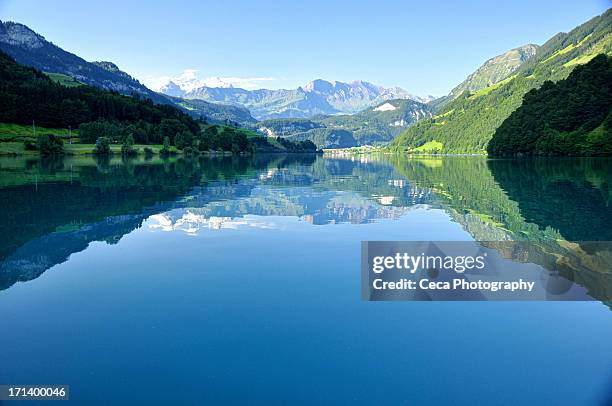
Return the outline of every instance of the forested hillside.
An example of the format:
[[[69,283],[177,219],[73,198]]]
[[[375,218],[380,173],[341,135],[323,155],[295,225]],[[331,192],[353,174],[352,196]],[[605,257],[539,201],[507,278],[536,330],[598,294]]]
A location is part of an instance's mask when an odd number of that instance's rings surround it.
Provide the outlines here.
[[[38,70],[17,64],[10,56],[0,52],[0,122],[30,125],[34,123],[39,126],[53,128],[75,128],[84,123],[101,120],[125,125],[130,124],[137,126],[147,133],[147,141],[161,143],[164,136],[174,137],[177,132],[186,132],[196,136],[200,131],[200,125],[185,113],[172,106],[155,104],[150,100],[143,100],[137,97],[124,96],[117,93],[84,85],[67,87],[55,82]]]
[[[556,83],[547,81],[538,89],[533,89],[525,95],[523,104],[506,119],[498,129],[488,145],[488,152],[492,155],[576,155],[585,156],[612,155],[612,58],[602,54],[597,56],[584,66],[578,66],[567,78]]]
[[[421,121],[398,136],[390,145],[391,150],[402,151],[413,149],[433,141],[439,143],[442,153],[484,153],[490,140],[497,129],[508,116],[521,105],[523,97],[530,89],[538,88],[546,81],[556,81],[566,78],[575,67],[588,62],[598,54],[612,54],[612,9],[605,13],[592,19],[568,33],[557,34],[537,50],[536,54],[511,75],[498,83],[472,93],[466,91],[461,96],[445,105],[433,118]]]
[[[371,107],[355,114],[349,115],[321,115],[306,119],[275,119],[263,121],[259,125],[259,130],[270,136],[281,136],[296,140],[310,140],[321,148],[342,148],[363,145],[381,145],[390,141],[406,128],[421,119],[430,118],[432,114],[428,105],[412,100],[400,99],[386,101],[375,107]]]
[[[260,147],[270,152],[314,152],[317,148],[310,142],[295,143],[288,141],[282,144],[264,139],[253,132],[231,126],[210,125],[202,121],[197,121],[184,112],[171,105],[153,103],[150,99],[144,100],[136,96],[131,97],[86,85],[63,84],[61,78],[52,78],[38,70],[18,64],[9,56],[0,51],[0,123],[18,124],[53,129],[69,128],[78,129],[79,140],[86,144],[95,143],[103,137],[106,143],[125,143],[129,150],[133,144],[164,144],[164,151],[168,152],[171,145],[180,150],[198,152],[217,150],[237,152],[251,151]],[[53,146],[48,153],[62,153],[62,143],[55,133],[46,134]],[[26,144],[26,148],[35,149],[35,139],[21,135]],[[255,143],[251,138],[262,138]],[[107,154],[109,147],[103,147]],[[43,152],[39,143],[38,150]]]
[[[202,117],[210,123],[238,125],[248,127],[252,127],[257,121],[246,108],[234,105],[212,103],[197,99],[183,99],[167,96],[179,106],[183,108],[190,114],[196,117]]]
[[[64,84],[71,83],[80,83],[107,90],[115,91],[126,96],[137,95],[144,99],[151,99],[156,103],[173,105],[182,109],[196,119],[203,117],[209,122],[217,124],[236,123],[247,125],[256,121],[245,108],[223,104],[215,104],[200,100],[186,100],[157,93],[151,90],[127,73],[122,71],[113,62],[101,61],[89,62],[80,57],[57,46],[25,25],[14,22],[0,22],[0,51],[4,52],[16,60],[19,64],[32,67],[39,70],[60,81]]]
[[[89,62],[74,54],[66,51],[49,41],[23,24],[8,21],[4,22],[0,21],[0,50],[9,55],[22,65],[30,66],[44,72],[67,75],[82,83],[108,90],[113,90],[125,95],[137,94],[145,98],[149,98],[159,103],[171,103],[167,98],[152,91],[128,74],[122,71],[112,62],[103,61]]]

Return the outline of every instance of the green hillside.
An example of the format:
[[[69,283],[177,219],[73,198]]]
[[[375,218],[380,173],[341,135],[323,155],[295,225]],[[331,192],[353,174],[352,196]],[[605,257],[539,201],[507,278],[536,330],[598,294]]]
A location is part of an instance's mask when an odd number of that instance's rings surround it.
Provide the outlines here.
[[[207,122],[218,124],[238,124],[242,126],[252,126],[258,121],[252,117],[248,109],[239,106],[223,104],[213,103],[197,99],[191,99],[171,98],[176,104],[188,111],[191,115],[204,117]]]
[[[493,85],[472,93],[466,91],[457,98],[444,106],[433,118],[421,121],[398,136],[390,145],[390,149],[397,151],[404,151],[416,148],[430,141],[437,141],[443,145],[442,153],[485,153],[487,146],[495,131],[508,116],[521,105],[523,97],[529,90],[540,87],[547,80],[556,81],[566,78],[576,65],[585,64],[599,53],[612,54],[612,9],[593,19],[567,33],[557,34],[538,49],[536,55],[525,63],[507,78]]]
[[[11,57],[0,51],[0,123],[7,123],[27,125],[35,124],[42,127],[55,128],[76,128],[88,123],[98,121],[113,122],[120,126],[133,125],[147,132],[147,143],[161,143],[164,136],[173,136],[179,131],[197,135],[200,131],[200,124],[182,111],[172,106],[155,104],[150,100],[143,100],[137,97],[124,96],[117,93],[85,85],[79,86],[66,86],[65,81],[56,76],[50,77],[38,70],[19,64]]]
[[[259,125],[259,130],[270,136],[279,136],[297,140],[312,140],[319,148],[343,148],[364,145],[380,145],[390,141],[410,125],[421,119],[433,116],[428,105],[416,101],[405,99],[390,100],[352,115],[333,115],[329,116],[321,115],[306,119],[276,119],[263,121]]]
[[[612,155],[612,58],[602,54],[594,58],[587,64],[576,67],[567,79],[556,82],[546,82],[538,89],[533,89],[525,95],[523,104],[508,117],[496,131],[488,146],[489,155],[577,155],[581,156]]]
[[[51,80],[57,83],[67,87],[74,87],[81,86],[82,84],[72,77],[70,76],[58,73],[54,73],[44,72]]]
[[[313,152],[317,150],[313,143],[287,141],[281,146],[265,141],[253,141],[254,138],[263,138],[253,131],[225,125],[209,125],[202,121],[197,121],[179,108],[165,104],[156,104],[149,99],[144,100],[137,96],[131,97],[87,85],[74,86],[61,75],[49,76],[36,69],[19,64],[0,50],[0,154],[18,155],[23,154],[85,154],[94,152],[94,144],[98,154],[111,154],[118,151],[130,155],[146,152],[143,145],[150,145],[149,152],[174,153],[181,150],[186,154],[194,154],[220,151],[236,153],[250,152],[260,147],[269,152]],[[79,129],[73,133],[71,129]]]
[[[452,90],[450,94],[453,99],[458,97],[466,91],[473,92],[486,88],[499,82],[513,73],[525,62],[534,56],[539,46],[532,44],[528,44],[523,46],[513,49],[488,60],[473,73],[469,75],[466,79]]]

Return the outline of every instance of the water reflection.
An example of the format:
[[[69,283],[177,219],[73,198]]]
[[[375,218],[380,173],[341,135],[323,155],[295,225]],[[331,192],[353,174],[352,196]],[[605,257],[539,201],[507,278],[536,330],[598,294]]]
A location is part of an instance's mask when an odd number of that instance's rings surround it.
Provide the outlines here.
[[[333,159],[307,155],[262,155],[248,158],[149,160],[97,160],[86,158],[47,160],[0,159],[0,263],[0,289],[6,289],[16,282],[34,279],[51,267],[67,260],[71,254],[84,250],[94,240],[113,244],[145,223],[150,230],[194,234],[244,228],[276,228],[275,216],[292,216],[314,225],[350,223],[363,224],[384,219],[397,219],[414,209],[424,207],[442,208],[477,241],[533,241],[529,253],[522,249],[508,250],[507,257],[533,262],[552,269],[560,256],[569,256],[573,265],[560,270],[564,277],[587,286],[594,297],[610,297],[612,293],[610,261],[612,257],[605,247],[570,244],[572,240],[612,240],[611,180],[612,161],[603,159],[488,160],[478,157],[434,158],[413,158],[391,156],[344,159]]]
[[[550,228],[559,232],[563,238],[574,241],[597,240],[612,241],[612,166],[609,159],[534,159],[532,160],[489,160],[488,165],[494,178],[512,201],[517,202],[519,210],[526,222],[537,224],[540,229]]]

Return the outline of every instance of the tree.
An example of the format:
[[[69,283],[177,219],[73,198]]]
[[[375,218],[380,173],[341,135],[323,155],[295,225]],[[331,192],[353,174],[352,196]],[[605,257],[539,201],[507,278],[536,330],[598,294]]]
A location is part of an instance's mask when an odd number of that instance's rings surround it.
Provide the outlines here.
[[[612,116],[612,95],[609,85],[612,81],[612,58],[601,53],[586,64],[576,67],[566,79],[557,82],[545,81],[539,89],[534,89],[526,93],[521,106],[509,115],[496,131],[488,146],[489,155],[576,155],[587,156],[612,154],[612,132],[606,126],[607,119]]]
[[[107,137],[99,137],[96,141],[94,152],[97,155],[109,155],[111,154],[110,143],[110,139]]]
[[[24,142],[24,150],[29,151],[37,151],[38,149],[37,143],[36,143],[29,139],[26,139]]]
[[[165,136],[163,140],[163,146],[161,150],[160,151],[160,155],[164,156],[168,156],[170,153],[170,138],[167,136]]]
[[[63,142],[60,137],[54,134],[40,134],[37,139],[37,148],[41,155],[60,155],[64,153],[63,146]]]
[[[128,157],[131,156],[135,156],[137,153],[135,149],[133,148],[134,142],[134,138],[131,133],[125,137],[123,144],[122,142],[122,145],[121,150],[122,156]]]
[[[181,150],[183,149],[185,145],[185,141],[182,133],[177,133],[174,138],[174,145],[175,145],[177,149]]]
[[[123,126],[103,120],[99,120],[94,122],[84,123],[79,126],[79,137],[81,142],[88,143],[95,142],[100,137],[105,137],[113,141],[117,141],[121,139],[120,134]]]
[[[171,118],[173,119],[163,119],[160,124],[159,129],[161,137],[175,137],[177,133],[181,133],[184,131],[188,131],[188,129],[180,120]]]

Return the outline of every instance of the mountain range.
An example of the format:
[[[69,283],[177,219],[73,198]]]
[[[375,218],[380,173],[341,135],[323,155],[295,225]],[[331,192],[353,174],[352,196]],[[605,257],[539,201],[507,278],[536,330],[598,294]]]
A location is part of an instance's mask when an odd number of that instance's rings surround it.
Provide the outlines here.
[[[209,85],[200,86],[201,81],[188,71],[174,79],[169,79],[154,89],[167,95],[189,99],[195,99],[244,107],[250,110],[251,114],[258,120],[263,120],[275,118],[307,118],[320,114],[330,115],[337,114],[352,114],[377,105],[387,100],[398,99],[407,99],[425,103],[434,98],[430,96],[423,98],[413,95],[398,87],[386,88],[367,82],[358,80],[348,83],[318,79],[296,89],[278,89],[274,90],[266,89],[248,90],[231,86],[219,79],[214,87]]]
[[[196,118],[202,116],[213,122],[231,122],[249,126],[259,120],[290,117],[309,118],[316,115],[353,114],[391,99],[406,99],[426,103],[434,98],[430,96],[423,98],[413,95],[398,87],[386,88],[363,81],[347,83],[317,79],[297,89],[286,89],[270,90],[266,89],[248,90],[234,87],[218,78],[199,80],[193,71],[186,71],[181,75],[160,83],[152,90],[111,62],[105,61],[89,62],[78,56],[62,49],[20,22],[0,22],[0,49],[14,58],[18,63],[33,67],[49,74],[58,74],[67,76],[78,82],[129,95],[135,94],[159,103],[176,105]]]
[[[301,118],[275,119],[266,120],[257,124],[258,131],[272,137],[284,137],[294,140],[311,140],[321,148],[345,148],[363,145],[379,145],[387,143],[413,123],[425,118],[432,117],[431,109],[427,104],[407,99],[395,99],[386,101],[377,106],[368,108],[358,113],[350,115],[321,115],[306,119]]]

